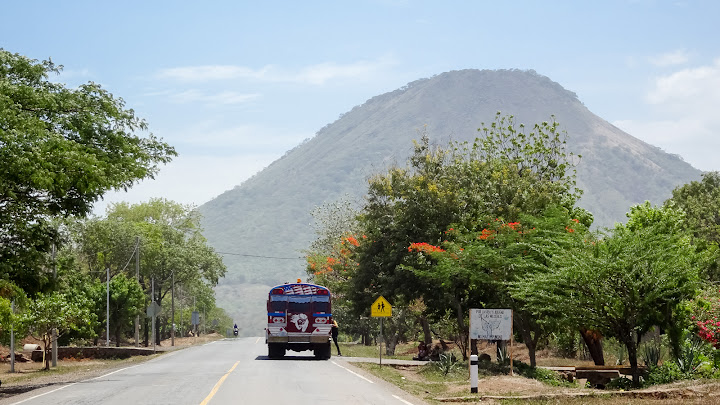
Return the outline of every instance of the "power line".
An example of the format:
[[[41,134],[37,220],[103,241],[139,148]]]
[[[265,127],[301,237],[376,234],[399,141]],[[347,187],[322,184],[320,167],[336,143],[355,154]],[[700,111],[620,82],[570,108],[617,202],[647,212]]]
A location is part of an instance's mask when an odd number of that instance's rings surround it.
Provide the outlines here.
[[[298,260],[300,259],[305,260],[305,257],[281,257],[269,256],[257,255],[245,254],[235,253],[223,252],[219,252],[215,252],[219,254],[230,255],[248,257],[258,258],[271,259],[292,260]]]

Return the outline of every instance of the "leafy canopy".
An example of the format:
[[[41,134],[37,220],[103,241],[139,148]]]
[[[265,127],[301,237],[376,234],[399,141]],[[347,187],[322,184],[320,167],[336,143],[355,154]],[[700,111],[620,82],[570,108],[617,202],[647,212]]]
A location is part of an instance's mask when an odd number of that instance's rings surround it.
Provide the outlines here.
[[[49,250],[56,232],[48,223],[52,216],[85,216],[104,193],[112,189],[127,189],[141,179],[152,178],[158,171],[158,164],[169,162],[176,153],[173,148],[151,135],[142,138],[138,133],[147,129],[147,122],[136,117],[133,109],[126,109],[124,101],[115,97],[95,83],[86,83],[73,90],[49,80],[50,75],[59,74],[62,68],[49,60],[38,61],[0,49],[0,168],[0,276],[14,281],[27,292],[37,291],[45,282],[36,270]]]
[[[533,274],[514,283],[512,293],[515,298],[524,300],[531,312],[541,315],[551,311],[563,315],[565,322],[598,330],[605,336],[616,338],[626,346],[636,382],[638,382],[637,365],[637,346],[640,337],[656,325],[671,329],[676,322],[676,312],[682,301],[694,297],[698,285],[699,259],[689,237],[676,223],[682,214],[671,208],[656,208],[645,204],[632,208],[627,225],[618,224],[608,235],[596,242],[584,241],[556,256],[550,272]]]

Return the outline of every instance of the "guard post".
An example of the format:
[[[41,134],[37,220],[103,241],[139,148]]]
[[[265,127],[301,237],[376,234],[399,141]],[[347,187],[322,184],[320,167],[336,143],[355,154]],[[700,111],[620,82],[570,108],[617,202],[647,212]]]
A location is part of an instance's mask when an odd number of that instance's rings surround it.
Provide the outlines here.
[[[478,355],[470,355],[470,372],[471,388],[470,393],[478,393]]]

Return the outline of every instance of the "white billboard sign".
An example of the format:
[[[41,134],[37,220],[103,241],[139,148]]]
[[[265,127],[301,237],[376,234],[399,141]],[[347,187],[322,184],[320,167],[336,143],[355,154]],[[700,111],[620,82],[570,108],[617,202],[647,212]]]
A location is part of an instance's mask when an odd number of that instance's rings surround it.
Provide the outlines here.
[[[510,340],[512,333],[512,309],[470,309],[470,338],[481,340]]]

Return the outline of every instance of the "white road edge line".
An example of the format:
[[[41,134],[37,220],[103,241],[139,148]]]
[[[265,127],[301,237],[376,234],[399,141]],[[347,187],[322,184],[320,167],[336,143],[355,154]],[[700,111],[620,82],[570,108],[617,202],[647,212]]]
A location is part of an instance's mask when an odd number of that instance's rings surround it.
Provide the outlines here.
[[[75,382],[44,393],[16,402],[10,405],[15,405],[35,399],[55,392],[69,387],[78,384],[78,382]],[[108,373],[104,375],[86,380],[81,381],[79,382],[83,382],[95,380],[106,377],[115,373],[129,369],[139,366],[138,364],[133,366],[124,368]]]
[[[136,367],[138,366],[136,365],[134,366],[132,366],[120,369],[114,371],[101,376],[90,379],[91,380],[95,380],[103,378],[116,373],[122,371]]]
[[[364,380],[372,384],[374,382],[357,373],[345,367],[340,365],[333,361],[330,362],[333,364],[334,364],[339,367],[346,370],[347,371]]]
[[[47,395],[66,388],[71,386],[77,384],[77,381],[76,383],[72,383],[58,388],[29,398],[13,403],[12,405],[20,404],[43,396]]]
[[[393,394],[392,396],[398,400],[404,403],[405,404],[409,405],[413,405],[412,403],[405,400],[398,396]]]

